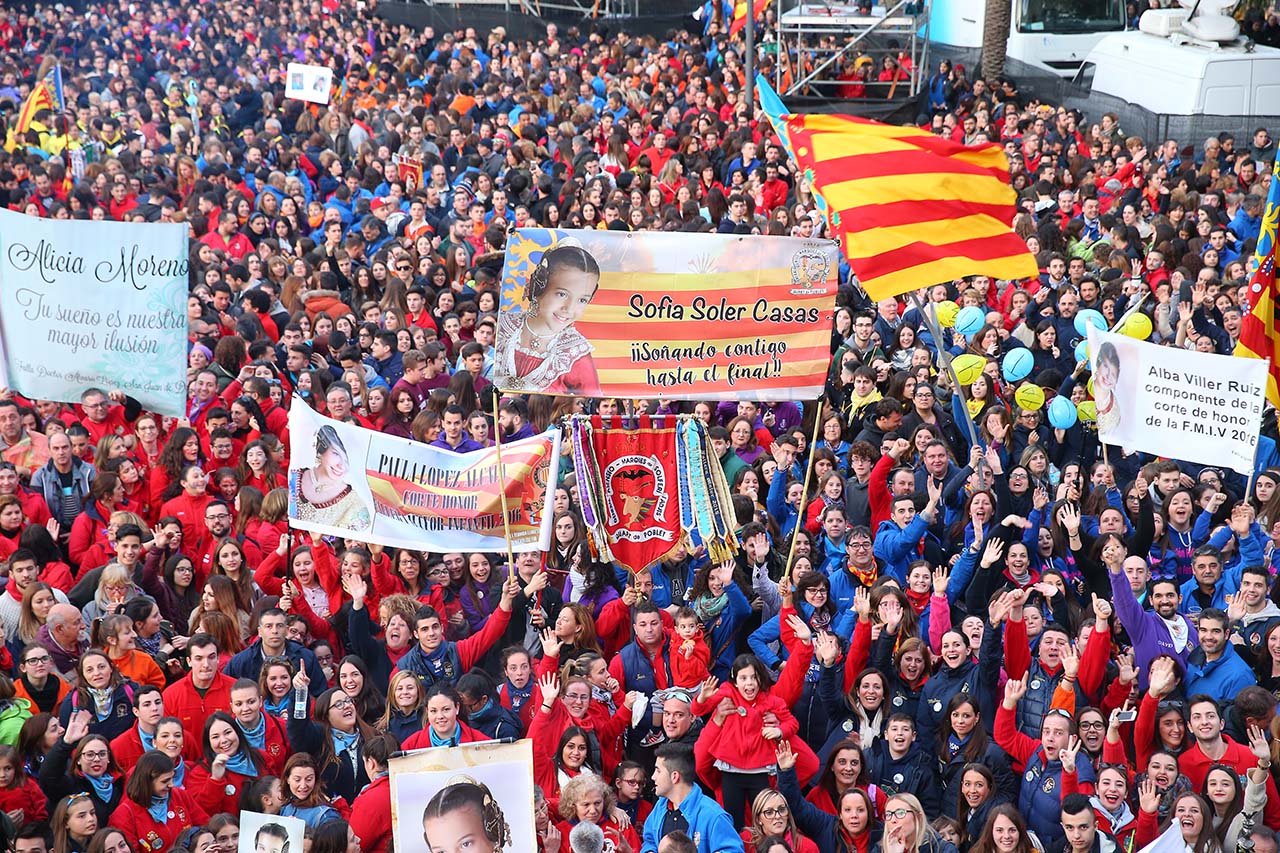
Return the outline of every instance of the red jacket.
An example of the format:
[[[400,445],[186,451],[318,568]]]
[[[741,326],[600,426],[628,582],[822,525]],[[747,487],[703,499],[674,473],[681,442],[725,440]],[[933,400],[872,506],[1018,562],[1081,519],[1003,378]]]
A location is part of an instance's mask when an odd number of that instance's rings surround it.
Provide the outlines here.
[[[260,750],[266,759],[268,774],[283,778],[284,766],[291,752],[286,732],[285,724],[278,718],[270,714],[263,713],[263,717],[266,721],[266,729],[263,746]]]
[[[138,726],[134,725],[111,741],[109,745],[111,752],[121,767],[126,769],[126,775],[131,775],[132,770],[138,759],[147,751],[144,747],[140,738]]]
[[[185,786],[188,792],[194,799],[196,804],[210,814],[226,813],[239,814],[239,799],[241,791],[246,784],[251,784],[256,777],[249,777],[227,770],[222,780],[212,780],[210,770],[204,762],[190,764],[185,779]]]
[[[1179,771],[1190,780],[1194,790],[1202,790],[1209,770],[1214,764],[1223,764],[1234,768],[1241,777],[1257,764],[1257,759],[1246,745],[1234,741],[1224,734],[1222,738],[1226,745],[1226,750],[1222,756],[1216,760],[1212,760],[1203,752],[1198,743],[1194,742],[1178,759]],[[1277,789],[1275,779],[1272,775],[1268,774],[1266,785],[1267,798],[1264,814],[1264,822],[1269,828],[1280,829],[1280,793]]]
[[[430,737],[430,732],[428,728],[424,728],[406,739],[402,745],[402,751],[407,752],[418,749],[429,748],[433,746]],[[461,744],[481,742],[491,740],[485,734],[468,726],[464,723],[459,723],[461,731],[459,742]]]
[[[693,713],[700,716],[713,711],[723,698],[728,698],[739,708],[745,708],[746,714],[732,714],[722,723],[721,733],[711,750],[713,757],[745,769],[769,766],[776,761],[774,743],[761,737],[760,732],[764,725],[763,716],[768,713],[776,715],[783,738],[790,738],[799,731],[799,725],[784,699],[764,691],[760,692],[753,701],[746,700],[733,684],[725,683],[706,703],[696,699],[691,709]]]
[[[185,490],[176,497],[163,503],[159,510],[158,517],[173,515],[181,522],[183,533],[183,550],[187,553],[195,552],[207,536],[204,513],[209,503],[214,499],[206,493],[192,498]],[[197,576],[197,582],[201,581]]]
[[[539,785],[548,799],[558,798],[560,789],[556,759],[556,753],[563,731],[574,725],[594,734],[599,743],[604,776],[610,778],[622,756],[618,742],[631,717],[631,712],[622,704],[611,718],[604,707],[594,701],[589,705],[587,715],[582,718],[572,718],[563,702],[557,698],[546,713],[539,707],[535,710],[528,734],[533,742],[533,763],[535,783]]]
[[[193,762],[203,759],[201,741],[204,723],[212,713],[219,710],[230,712],[230,691],[236,680],[219,672],[215,676],[212,684],[202,697],[195,688],[190,674],[163,690],[163,700],[166,714],[178,717],[182,722],[184,730],[184,756]],[[215,809],[210,813],[216,813],[222,809]]]
[[[132,848],[140,853],[161,853],[173,847],[180,833],[187,828],[204,825],[209,819],[209,814],[199,806],[188,792],[180,788],[172,788],[169,797],[168,821],[161,823],[156,821],[146,809],[127,797],[122,798],[119,805],[109,819],[109,826],[122,830]]]
[[[110,513],[96,500],[90,500],[81,513],[73,521],[69,535],[67,550],[73,565],[82,566],[87,552],[96,544],[108,554],[114,553],[106,534]],[[96,562],[85,568],[92,569],[105,563]]]
[[[25,823],[44,822],[48,817],[47,798],[35,779],[28,776],[23,785],[17,788],[0,790],[0,811],[7,812],[22,810],[23,816],[15,822],[20,825]]]
[[[393,829],[391,812],[389,776],[384,774],[371,781],[353,802],[349,822],[352,830],[360,840],[360,849],[365,853],[385,853],[391,842]]]

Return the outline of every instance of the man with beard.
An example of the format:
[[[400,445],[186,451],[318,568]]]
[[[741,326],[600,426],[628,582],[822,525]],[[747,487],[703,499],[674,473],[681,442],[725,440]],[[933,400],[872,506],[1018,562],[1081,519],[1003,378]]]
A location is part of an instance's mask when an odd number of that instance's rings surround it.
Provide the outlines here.
[[[1159,579],[1153,583],[1148,598],[1154,611],[1145,611],[1135,597],[1125,570],[1146,562],[1141,556],[1130,556],[1124,560],[1121,571],[1110,573],[1113,605],[1120,620],[1133,645],[1136,666],[1139,672],[1139,689],[1146,690],[1150,663],[1159,655],[1166,654],[1175,658],[1184,671],[1191,652],[1198,646],[1198,636],[1196,628],[1186,616],[1178,613],[1180,597],[1177,581],[1169,578]]]

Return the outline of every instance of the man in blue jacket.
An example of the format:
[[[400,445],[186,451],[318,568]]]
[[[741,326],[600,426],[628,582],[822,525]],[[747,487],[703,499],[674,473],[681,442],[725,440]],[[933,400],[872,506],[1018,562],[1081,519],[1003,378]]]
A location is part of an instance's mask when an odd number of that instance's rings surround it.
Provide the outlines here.
[[[258,627],[259,639],[230,659],[223,669],[223,673],[233,678],[249,678],[258,681],[265,658],[285,658],[292,662],[296,669],[305,669],[311,681],[312,696],[318,695],[327,683],[327,678],[314,653],[306,647],[287,638],[287,617],[285,611],[277,607],[265,610],[260,617]]]
[[[1230,701],[1244,688],[1256,684],[1257,680],[1249,665],[1237,653],[1233,643],[1228,642],[1228,618],[1226,613],[1216,608],[1206,608],[1199,613],[1198,629],[1200,646],[1189,656],[1185,681],[1188,695],[1205,694],[1220,702]]]
[[[919,546],[933,520],[942,492],[942,486],[930,477],[926,483],[929,499],[924,509],[917,513],[913,496],[896,497],[893,501],[890,520],[881,523],[874,540],[874,555],[885,562],[886,574],[895,578],[902,586],[906,585],[907,568],[919,551]]]
[[[657,853],[660,840],[672,832],[681,831],[693,840],[699,853],[740,853],[744,845],[734,828],[733,821],[714,799],[704,794],[696,782],[694,752],[692,746],[668,742],[657,749],[653,779],[658,799],[644,826],[641,853]]]

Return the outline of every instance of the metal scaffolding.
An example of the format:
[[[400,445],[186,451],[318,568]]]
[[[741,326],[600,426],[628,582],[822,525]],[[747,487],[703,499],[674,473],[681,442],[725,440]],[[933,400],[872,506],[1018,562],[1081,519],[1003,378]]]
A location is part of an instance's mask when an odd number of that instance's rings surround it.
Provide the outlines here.
[[[775,86],[783,96],[812,97],[827,100],[864,100],[870,105],[909,100],[919,94],[927,77],[927,10],[923,0],[883,0],[887,5],[817,2],[797,0],[783,4],[777,19],[776,34],[779,60],[775,67]],[[899,79],[879,80],[886,57],[892,57],[905,74]],[[870,64],[866,79],[860,79],[859,69]],[[860,90],[863,94],[850,96]]]

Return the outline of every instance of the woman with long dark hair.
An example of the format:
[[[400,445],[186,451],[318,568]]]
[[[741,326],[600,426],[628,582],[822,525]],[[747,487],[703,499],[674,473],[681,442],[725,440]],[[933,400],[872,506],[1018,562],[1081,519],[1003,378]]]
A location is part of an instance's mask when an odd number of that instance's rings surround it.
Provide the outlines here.
[[[996,787],[994,793],[1000,803],[1015,801],[1018,794],[1018,781],[1009,764],[1007,754],[994,743],[988,735],[981,718],[981,710],[977,699],[962,691],[951,697],[941,720],[937,757],[943,789],[942,794],[942,814],[955,817],[961,797],[964,772],[969,766],[976,763],[986,766],[991,773]]]
[[[205,722],[202,733],[202,759],[187,769],[186,786],[201,806],[210,814],[225,812],[237,813],[240,794],[244,787],[267,773],[267,762],[262,753],[252,746],[233,717],[225,711],[215,711]]]

